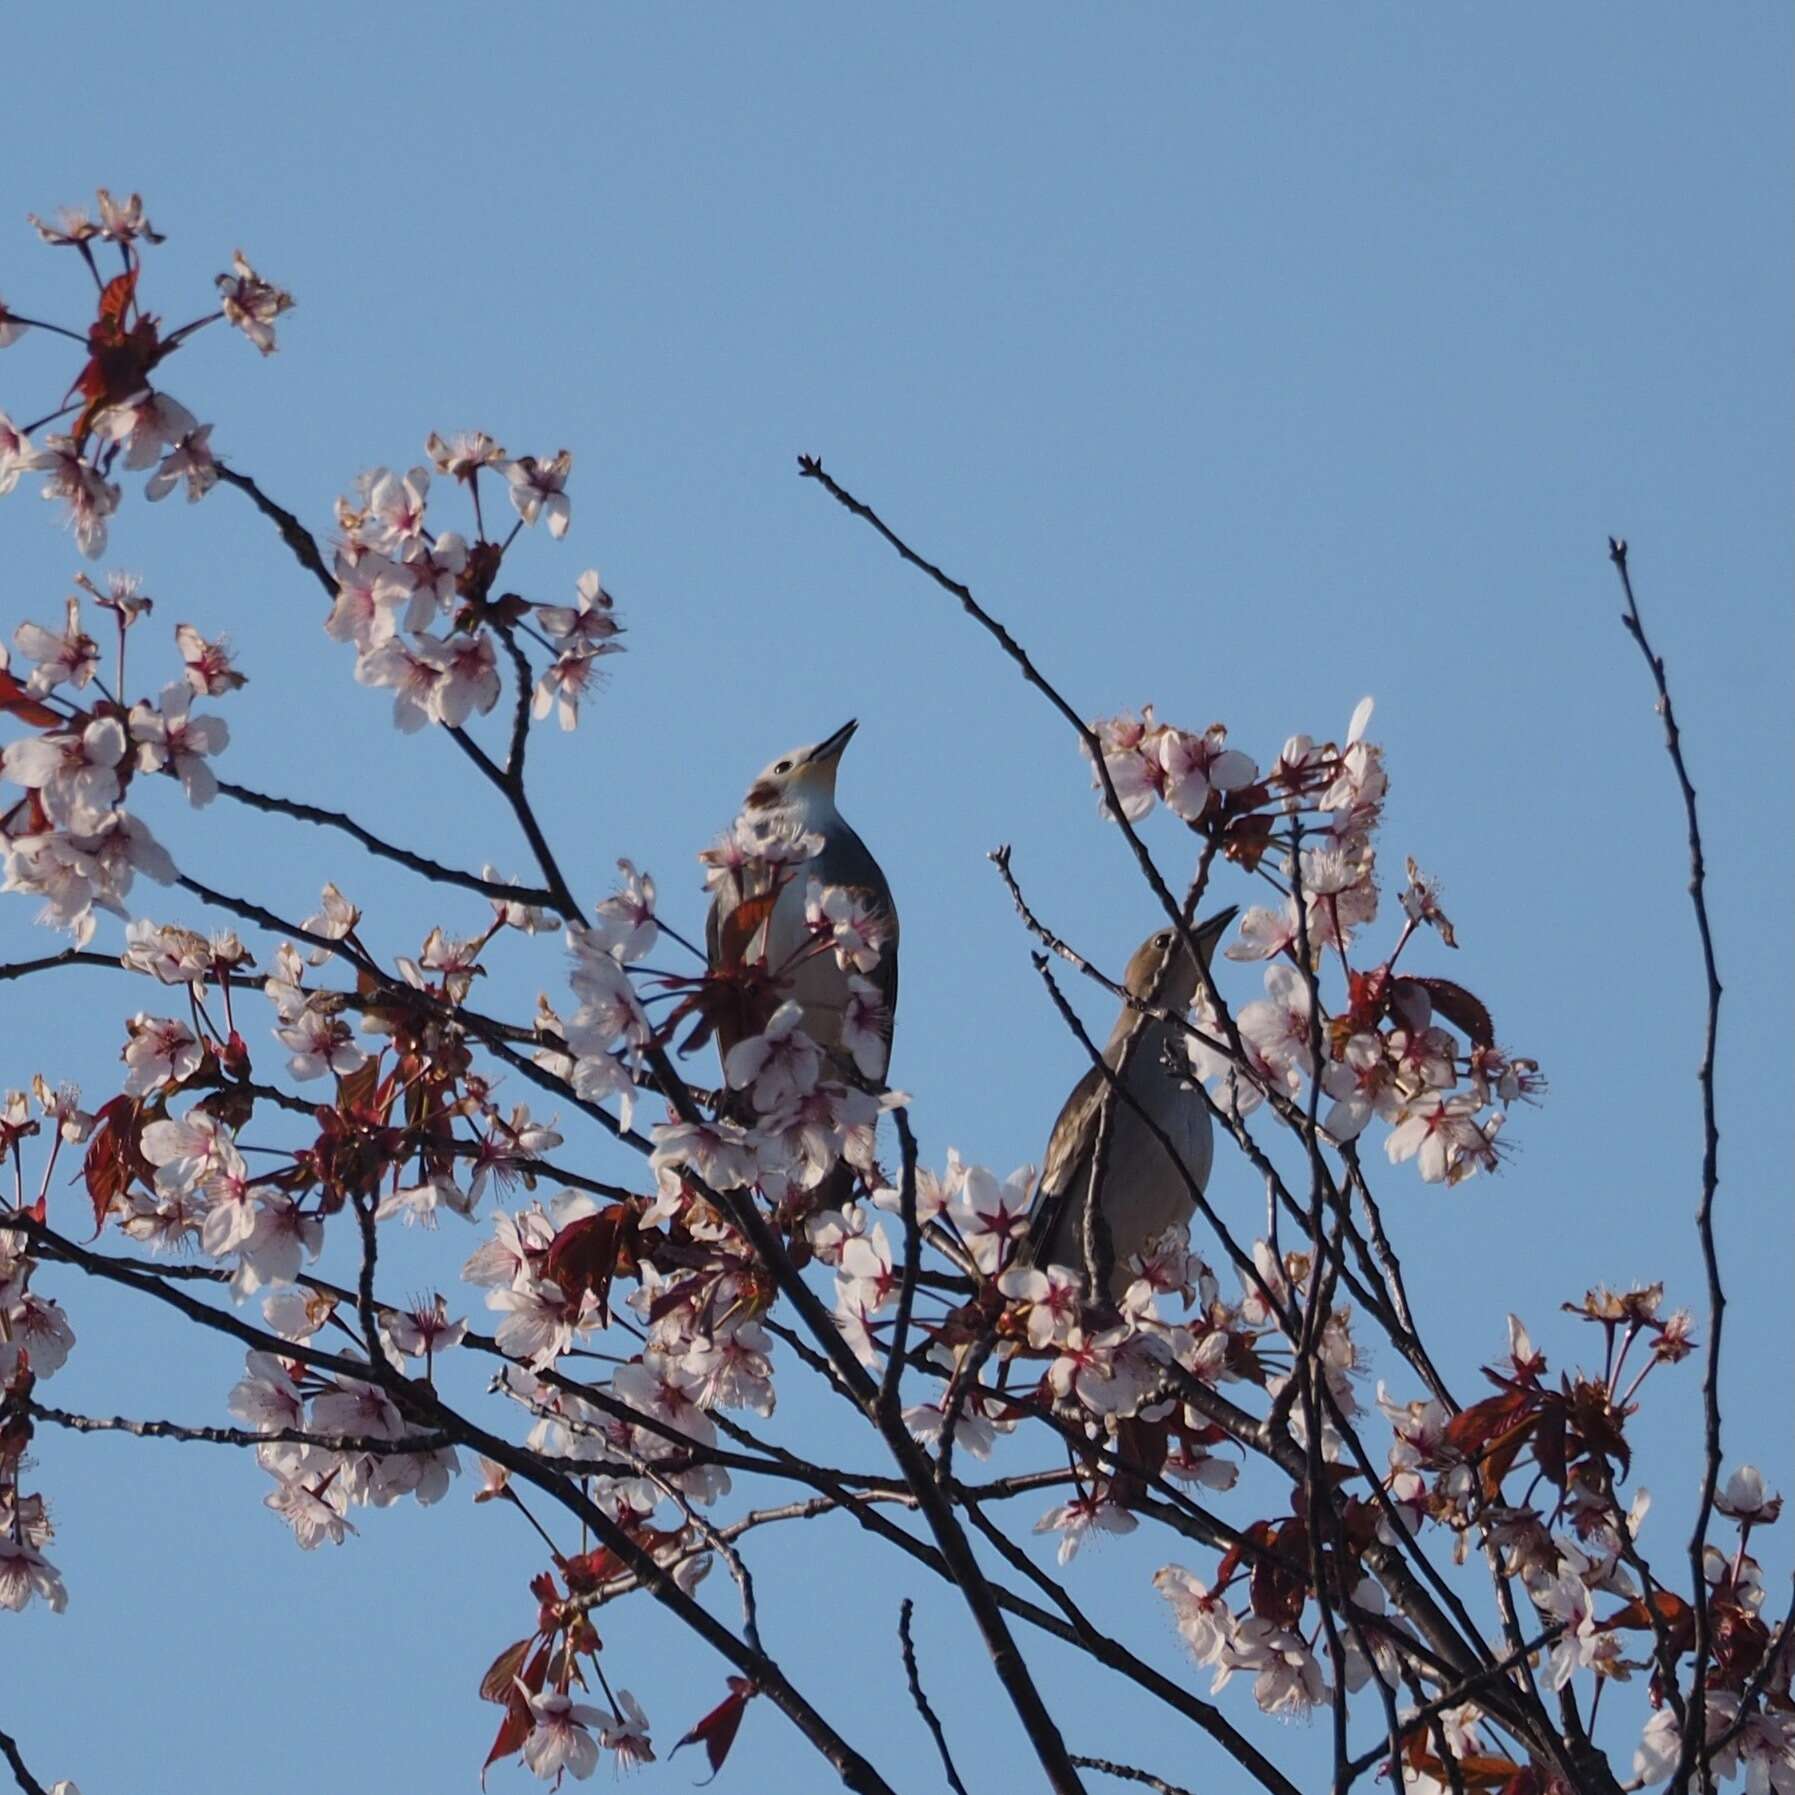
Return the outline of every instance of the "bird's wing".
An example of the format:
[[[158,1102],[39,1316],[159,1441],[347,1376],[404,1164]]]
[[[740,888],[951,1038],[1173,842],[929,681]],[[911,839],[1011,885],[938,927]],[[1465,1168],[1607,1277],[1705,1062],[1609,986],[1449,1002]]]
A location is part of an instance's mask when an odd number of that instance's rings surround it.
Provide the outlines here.
[[[895,1018],[899,980],[899,919],[881,868],[856,832],[841,822],[832,832],[823,852],[811,864],[809,872],[823,883],[842,886],[852,892],[867,905],[869,917],[877,921],[884,931],[879,960],[868,977],[878,991],[889,1021]]]
[[[707,965],[711,971],[717,970],[721,961],[722,894],[720,890],[713,898],[706,917],[705,936]]]
[[[1064,1261],[1069,1226],[1082,1212],[1105,1080],[1099,1067],[1092,1065],[1074,1087],[1065,1102],[1050,1133],[1026,1246],[1026,1257],[1033,1265]]]

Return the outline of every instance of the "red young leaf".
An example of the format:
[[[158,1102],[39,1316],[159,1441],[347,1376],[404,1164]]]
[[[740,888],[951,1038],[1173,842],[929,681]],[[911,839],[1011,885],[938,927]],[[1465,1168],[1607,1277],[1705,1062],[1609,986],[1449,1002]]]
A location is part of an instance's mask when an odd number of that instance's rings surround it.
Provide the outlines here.
[[[41,727],[56,727],[64,720],[32,696],[16,678],[4,669],[0,669],[0,712],[7,712],[18,717],[23,721]]]
[[[136,1099],[122,1093],[100,1107],[83,1163],[83,1176],[93,1207],[96,1239],[102,1230],[115,1198],[128,1187],[140,1169],[148,1170],[139,1147],[139,1107]]]
[[[622,1574],[626,1568],[623,1559],[606,1547],[599,1547],[584,1553],[565,1558],[560,1562],[570,1595],[584,1592]]]
[[[532,1729],[533,1717],[531,1707],[514,1683],[508,1696],[506,1714],[481,1769],[481,1783],[484,1788],[486,1770],[495,1762],[520,1750]],[[545,1641],[518,1678],[533,1693],[541,1693],[549,1664],[550,1646]],[[498,1669],[496,1661],[488,1676]]]
[[[727,1679],[730,1692],[725,1699],[702,1718],[673,1748],[674,1753],[688,1744],[703,1742],[713,1779],[721,1768],[736,1737],[747,1701],[757,1693],[756,1685],[749,1679],[733,1676]]]
[[[531,1636],[518,1641],[500,1653],[481,1679],[479,1692],[482,1699],[508,1706],[515,1697],[514,1680],[521,1672],[535,1636]]]
[[[771,915],[779,894],[776,890],[744,899],[722,923],[720,934],[720,970],[733,971],[743,967],[747,950],[754,936]]]
[[[1526,1391],[1508,1390],[1503,1394],[1483,1400],[1462,1410],[1449,1421],[1445,1429],[1445,1439],[1455,1450],[1468,1457],[1476,1456],[1493,1439],[1513,1426],[1530,1409],[1530,1399]]]
[[[1474,994],[1452,981],[1432,976],[1405,981],[1423,988],[1428,993],[1435,1011],[1463,1033],[1475,1045],[1488,1048],[1495,1046],[1494,1026],[1488,1010]]]
[[[588,1289],[597,1299],[601,1324],[608,1325],[610,1317],[609,1296],[612,1279],[620,1269],[627,1274],[636,1270],[634,1243],[635,1212],[629,1205],[618,1202],[593,1215],[581,1217],[559,1231],[549,1249],[544,1273],[572,1300]]]
[[[133,299],[139,271],[134,268],[115,277],[105,285],[101,294],[94,332],[105,332],[105,340],[112,340],[123,331],[125,314]]]

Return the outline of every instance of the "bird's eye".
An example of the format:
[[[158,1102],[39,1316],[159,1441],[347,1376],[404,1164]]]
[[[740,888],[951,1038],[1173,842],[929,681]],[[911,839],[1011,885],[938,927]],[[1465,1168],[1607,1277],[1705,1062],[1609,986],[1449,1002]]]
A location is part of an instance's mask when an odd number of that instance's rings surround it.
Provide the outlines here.
[[[776,764],[774,771],[776,775],[783,775],[789,772],[792,767],[792,762],[789,760],[782,760]]]
[[[1171,944],[1172,938],[1170,932],[1163,932],[1155,937],[1155,944],[1162,949],[1167,947]]]

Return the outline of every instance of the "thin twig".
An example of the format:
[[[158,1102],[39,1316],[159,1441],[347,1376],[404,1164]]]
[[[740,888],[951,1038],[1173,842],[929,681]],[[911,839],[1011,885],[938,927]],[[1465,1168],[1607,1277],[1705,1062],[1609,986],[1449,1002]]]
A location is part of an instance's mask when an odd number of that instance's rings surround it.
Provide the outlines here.
[[[888,1349],[888,1357],[879,1392],[879,1403],[888,1413],[895,1410],[899,1400],[900,1382],[907,1352],[914,1299],[919,1275],[922,1236],[917,1213],[917,1174],[918,1146],[905,1108],[899,1107],[894,1113],[902,1160],[899,1190],[901,1223],[903,1228],[903,1266],[897,1310]]]
[[[934,1739],[948,1784],[955,1795],[968,1795],[965,1786],[955,1767],[942,1725],[922,1689],[911,1630],[914,1601],[907,1597],[901,1602],[898,1627],[903,1663],[912,1700]]]
[[[244,493],[261,513],[273,523],[289,549],[302,566],[315,577],[333,603],[338,595],[338,583],[324,561],[315,539],[295,515],[268,497],[253,479],[219,462],[216,470],[222,481]]]
[[[1706,1781],[1710,1774],[1711,1752],[1705,1737],[1706,1692],[1711,1636],[1704,1557],[1722,1463],[1719,1369],[1722,1327],[1725,1303],[1712,1215],[1718,1182],[1719,1135],[1715,1093],[1715,1071],[1721,988],[1705,891],[1705,859],[1695,790],[1689,776],[1663,658],[1653,650],[1645,631],[1632,585],[1625,540],[1609,538],[1609,552],[1622,586],[1626,608],[1620,619],[1647,662],[1657,694],[1657,706],[1684,809],[1690,874],[1688,888],[1695,917],[1706,987],[1704,1045],[1697,1076],[1702,1110],[1702,1151],[1697,1226],[1709,1301],[1709,1333],[1703,1383],[1704,1457],[1701,1497],[1688,1548],[1694,1613],[1692,1685],[1677,1771],[1670,1784],[1670,1795],[1682,1795],[1699,1753]]]
[[[225,780],[218,781],[218,792],[252,808],[337,830],[353,838],[370,853],[405,867],[434,882],[476,892],[496,901],[543,907],[553,903],[553,894],[545,888],[520,886],[472,874],[384,840],[344,813],[295,800],[258,792]]]
[[[4,1756],[23,1795],[46,1795],[46,1792],[29,1769],[14,1739],[7,1733],[0,1731],[0,1755]]]
[[[1155,1791],[1155,1795],[1189,1795],[1189,1791],[1147,1771],[1106,1759],[1077,1755],[1073,1761],[1081,1767],[1092,1769],[1119,1779],[1141,1784]]]

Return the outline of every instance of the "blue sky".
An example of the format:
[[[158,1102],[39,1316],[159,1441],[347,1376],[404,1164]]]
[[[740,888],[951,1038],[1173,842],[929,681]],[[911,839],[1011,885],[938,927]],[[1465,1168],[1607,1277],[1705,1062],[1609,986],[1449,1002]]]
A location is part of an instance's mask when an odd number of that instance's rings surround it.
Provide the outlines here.
[[[227,457],[318,526],[358,468],[418,460],[426,431],[486,427],[516,452],[575,451],[573,534],[525,543],[516,577],[552,602],[596,564],[625,610],[630,651],[579,733],[536,749],[537,793],[576,886],[599,897],[620,853],[653,869],[676,921],[702,916],[694,858],[769,756],[860,716],[840,798],[899,893],[905,986],[895,1064],[931,1162],[953,1145],[1001,1170],[1037,1155],[1081,1053],[1050,1016],[986,851],[1001,840],[1051,922],[1113,966],[1153,919],[1066,730],[949,604],[793,471],[808,450],[988,602],[1090,715],[1144,702],[1269,760],[1289,732],[1337,733],[1367,691],[1393,775],[1385,867],[1411,852],[1442,879],[1463,947],[1450,965],[1552,1078],[1550,1103],[1514,1118],[1515,1163],[1451,1193],[1383,1177],[1422,1310],[1465,1387],[1518,1308],[1557,1367],[1589,1350],[1555,1306],[1595,1281],[1657,1277],[1694,1303],[1699,983],[1675,793],[1604,545],[1626,534],[1647,619],[1668,662],[1705,811],[1725,1009],[1722,1232],[1732,1296],[1725,1393],[1734,1449],[1789,1488],[1790,492],[1789,14],[1784,7],[897,9],[356,8],[325,2],[284,20],[219,6],[24,11],[8,22],[9,153],[0,172],[0,292],[19,309],[75,321],[89,301],[72,260],[37,247],[23,214],[138,186],[169,243],[150,258],[148,301],[176,321],[203,307],[234,245],[299,297],[272,361],[212,332],[167,371]],[[11,1618],[7,1712],[39,1772],[86,1788],[470,1788],[497,1713],[472,1699],[486,1661],[530,1623],[531,1541],[458,1489],[438,1510],[370,1513],[347,1548],[302,1558],[260,1506],[261,1475],[229,1453],[43,1438],[70,1611]],[[128,498],[102,565],[140,570],[164,620],[230,631],[253,683],[228,704],[235,778],[334,805],[462,861],[524,869],[525,849],[440,739],[397,737],[320,628],[319,596],[234,493],[192,510]],[[934,1779],[898,1677],[894,1612],[915,1592],[924,1668],[973,1787],[1000,1787],[1019,1740],[958,1609],[829,1523],[761,1547],[769,1645],[904,1787]],[[151,820],[187,868],[301,915],[335,876],[394,951],[483,917],[315,835],[160,795]],[[240,1362],[71,1287],[78,1351],[48,1395],[88,1410],[217,1419]],[[0,990],[8,1085],[40,1068],[104,1094],[134,985],[86,973]],[[720,1693],[723,1666],[641,1603],[607,1613],[611,1675],[643,1696],[664,1747]],[[1047,1652],[1039,1664],[1076,1747],[1208,1785],[1201,1743]],[[1194,1680],[1144,1581],[1174,1551],[1139,1537],[1086,1552],[1071,1587],[1158,1664]],[[5,622],[55,615],[78,557],[25,486],[0,508]],[[1693,1481],[1691,1366],[1638,1424],[1657,1553],[1676,1551]],[[830,1785],[784,1721],[753,1712],[724,1786]],[[43,411],[74,369],[31,340],[0,358],[0,406]],[[494,981],[521,1009],[563,975],[551,945],[510,947]],[[413,1286],[451,1277],[476,1235],[405,1241]],[[0,959],[46,949],[17,899],[0,904]],[[1215,1191],[1241,1217],[1260,1202],[1246,1166],[1218,1152]],[[1321,1729],[1270,1734],[1298,1770],[1325,1748]],[[825,1420],[790,1390],[792,1436]],[[685,1758],[641,1786],[682,1787]]]

